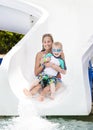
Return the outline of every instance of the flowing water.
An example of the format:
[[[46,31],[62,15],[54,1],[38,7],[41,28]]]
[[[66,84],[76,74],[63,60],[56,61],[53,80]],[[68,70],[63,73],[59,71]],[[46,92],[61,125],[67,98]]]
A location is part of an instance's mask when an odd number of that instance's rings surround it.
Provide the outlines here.
[[[30,101],[30,104],[29,101],[27,102],[20,102],[18,110],[19,112],[19,117],[0,117],[0,130],[93,130],[93,115],[88,116],[84,116],[80,117],[81,116],[75,117],[69,117],[71,116],[65,117],[66,116],[60,117],[40,117],[37,112],[37,110],[36,110],[34,105],[33,102]]]
[[[20,121],[19,117],[0,117],[0,130],[41,130],[39,129],[44,130],[93,130],[93,115],[89,115],[91,116],[79,117],[81,116],[77,117],[46,117],[45,119],[45,117],[37,122],[39,120],[36,120],[36,119],[30,122],[30,118],[28,123],[27,125],[26,122],[21,121],[20,127],[18,124],[20,123]],[[44,125],[41,129],[40,126],[41,125],[42,125],[44,123],[45,127]],[[26,119],[27,121],[29,120],[27,119]],[[30,123],[32,122],[33,124]],[[24,123],[26,124],[22,124],[23,123]],[[45,122],[43,122],[44,120]],[[16,128],[15,126],[16,124]],[[57,125],[54,125],[55,124]],[[26,125],[28,126],[25,126]]]

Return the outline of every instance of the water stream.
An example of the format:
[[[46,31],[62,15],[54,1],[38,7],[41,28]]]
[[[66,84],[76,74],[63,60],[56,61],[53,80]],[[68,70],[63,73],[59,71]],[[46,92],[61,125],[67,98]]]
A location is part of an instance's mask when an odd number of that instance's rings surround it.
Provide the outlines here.
[[[54,123],[50,121],[45,118],[41,117],[38,113],[35,107],[33,102],[30,100],[24,100],[20,102],[19,105],[18,109],[19,117],[15,117],[8,120],[6,120],[0,121],[3,123],[0,123],[0,128],[1,126],[0,130],[57,130],[58,124],[59,123]]]

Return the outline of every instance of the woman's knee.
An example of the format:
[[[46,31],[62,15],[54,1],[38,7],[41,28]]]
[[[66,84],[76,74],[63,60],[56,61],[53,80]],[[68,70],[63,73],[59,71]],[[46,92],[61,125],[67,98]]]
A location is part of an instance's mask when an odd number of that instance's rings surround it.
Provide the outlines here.
[[[34,94],[38,92],[41,87],[41,85],[39,84],[31,90],[31,93]]]

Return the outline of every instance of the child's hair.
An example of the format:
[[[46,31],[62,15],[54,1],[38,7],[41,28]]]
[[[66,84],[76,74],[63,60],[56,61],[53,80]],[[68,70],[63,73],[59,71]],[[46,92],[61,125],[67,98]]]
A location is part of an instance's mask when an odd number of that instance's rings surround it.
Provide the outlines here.
[[[42,37],[42,43],[45,37],[50,37],[51,41],[54,42],[53,38],[51,34],[44,34]],[[44,51],[45,50],[43,46],[42,47],[42,51]]]
[[[63,48],[62,43],[58,42],[54,42],[53,45],[58,46],[60,46],[61,50]]]

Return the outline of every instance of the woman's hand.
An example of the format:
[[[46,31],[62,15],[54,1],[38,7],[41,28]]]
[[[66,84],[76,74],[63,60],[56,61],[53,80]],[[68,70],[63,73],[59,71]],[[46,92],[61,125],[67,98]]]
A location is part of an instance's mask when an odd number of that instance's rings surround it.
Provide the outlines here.
[[[44,64],[45,66],[46,67],[50,67],[54,69],[58,66],[54,64],[55,63],[49,62]]]
[[[63,50],[61,53],[61,58],[64,59],[65,59]]]
[[[45,62],[45,67],[52,67],[52,63],[51,62],[47,62],[46,64]]]
[[[45,67],[50,67],[54,69],[58,66],[51,62],[47,62],[49,63],[45,63]]]

